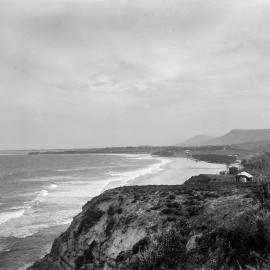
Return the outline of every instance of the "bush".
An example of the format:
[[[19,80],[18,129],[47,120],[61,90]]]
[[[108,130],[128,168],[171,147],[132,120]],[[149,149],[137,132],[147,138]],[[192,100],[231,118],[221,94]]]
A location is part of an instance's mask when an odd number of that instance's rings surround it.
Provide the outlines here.
[[[115,261],[116,263],[120,263],[130,258],[131,254],[132,255],[130,251],[126,251],[125,253],[125,251],[121,251],[117,256]]]
[[[216,198],[221,197],[215,192],[207,192],[203,195],[207,198]]]
[[[83,231],[86,231],[97,223],[100,219],[103,216],[104,212],[97,208],[89,208],[84,212],[84,216],[80,224],[76,233],[79,234]]]
[[[270,213],[264,210],[260,210],[258,211],[251,211],[247,212],[238,218],[235,228],[218,228],[209,233],[207,233],[200,239],[197,251],[199,255],[203,255],[205,261],[209,260],[209,257],[213,257],[213,269],[242,269],[238,266],[241,266],[244,270],[246,265],[256,265],[258,260],[259,255],[263,260],[267,258],[270,251],[270,233],[269,229],[270,221]],[[258,253],[258,256],[254,255]]]
[[[181,208],[181,205],[179,203],[175,202],[170,202],[166,203],[166,206],[169,208]]]
[[[165,232],[160,235],[156,236],[148,247],[148,248],[138,254],[137,261],[138,269],[144,270],[157,269],[176,269],[181,262],[185,260],[185,252],[186,240],[179,231],[175,230],[176,229],[172,229],[167,232]]]
[[[82,266],[86,264],[93,263],[95,258],[92,253],[94,248],[97,246],[97,242],[95,241],[93,241],[88,248],[84,251],[83,255],[77,257],[74,262],[75,264],[76,270],[79,269],[81,269]]]
[[[109,216],[113,216],[115,212],[115,209],[112,205],[109,207],[107,212]]]
[[[107,223],[107,225],[105,231],[106,236],[109,237],[111,235],[113,227],[114,227],[115,223],[115,219],[113,217],[109,217]]]
[[[135,244],[133,245],[132,250],[133,254],[137,254],[137,253],[145,250],[147,246],[150,242],[149,238],[148,237],[144,237]]]
[[[133,220],[137,219],[138,215],[136,214],[131,214],[127,216],[122,218],[123,222],[125,225],[129,225]]]
[[[188,214],[187,217],[189,218],[199,214],[203,211],[203,207],[202,206],[198,206],[194,205],[196,206],[190,206],[186,208]]]
[[[176,195],[172,194],[171,193],[168,197],[169,200],[174,200],[176,197]]]
[[[229,174],[232,175],[237,175],[239,171],[238,168],[238,167],[233,166],[229,168]]]
[[[162,213],[166,215],[181,215],[181,212],[179,210],[172,208],[164,208],[166,209],[162,209],[161,212]]]
[[[266,184],[260,185],[253,190],[254,198],[256,200],[260,203],[262,204],[266,204],[266,203],[270,202],[270,184],[268,183]]]

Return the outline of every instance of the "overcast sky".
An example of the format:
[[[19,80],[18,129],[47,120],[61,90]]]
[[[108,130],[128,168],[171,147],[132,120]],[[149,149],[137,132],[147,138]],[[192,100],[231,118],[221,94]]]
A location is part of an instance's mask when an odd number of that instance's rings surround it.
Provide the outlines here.
[[[157,145],[176,144],[196,134],[221,135],[233,128],[270,128],[270,1],[266,0],[146,0],[116,0],[62,1],[52,0],[14,1],[0,0],[0,149],[93,147],[150,144]]]

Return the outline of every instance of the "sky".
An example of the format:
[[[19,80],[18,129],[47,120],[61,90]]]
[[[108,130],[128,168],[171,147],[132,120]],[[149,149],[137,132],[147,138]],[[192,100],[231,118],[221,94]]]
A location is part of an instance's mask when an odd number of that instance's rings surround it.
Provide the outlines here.
[[[0,149],[31,149],[119,146],[136,145],[173,145],[199,134],[220,136],[235,128],[269,128],[270,110],[270,1],[266,0],[93,0],[86,1],[41,0],[0,0]]]

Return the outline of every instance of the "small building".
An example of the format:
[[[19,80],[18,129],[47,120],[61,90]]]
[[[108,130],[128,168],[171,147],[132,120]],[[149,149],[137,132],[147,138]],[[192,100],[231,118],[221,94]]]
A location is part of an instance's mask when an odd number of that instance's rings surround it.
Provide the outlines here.
[[[240,172],[242,173],[238,173],[235,177],[236,177],[236,182],[251,182],[253,180],[253,176],[250,174],[246,172]]]

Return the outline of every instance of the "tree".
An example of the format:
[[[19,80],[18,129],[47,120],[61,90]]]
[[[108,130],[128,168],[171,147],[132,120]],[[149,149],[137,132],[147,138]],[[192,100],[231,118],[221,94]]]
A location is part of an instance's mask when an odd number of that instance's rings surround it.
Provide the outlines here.
[[[233,166],[229,168],[229,174],[232,175],[237,175],[238,173],[238,167]]]

